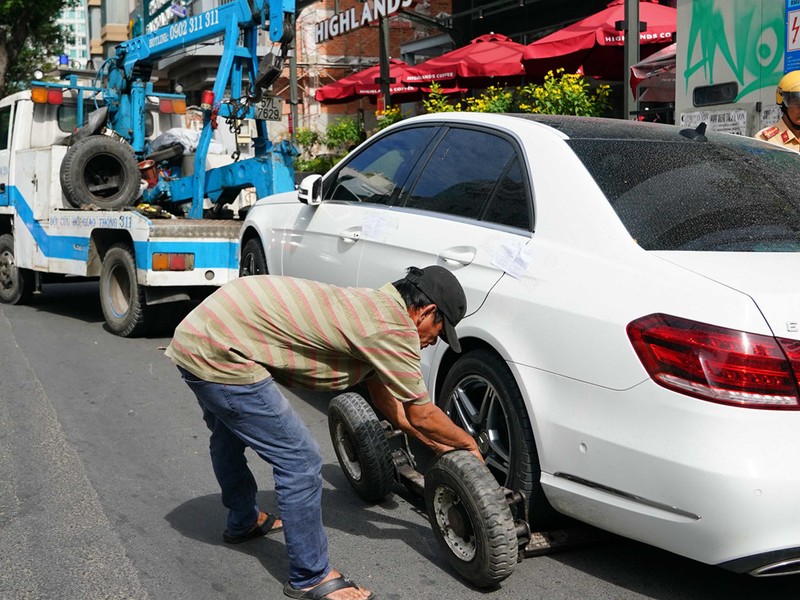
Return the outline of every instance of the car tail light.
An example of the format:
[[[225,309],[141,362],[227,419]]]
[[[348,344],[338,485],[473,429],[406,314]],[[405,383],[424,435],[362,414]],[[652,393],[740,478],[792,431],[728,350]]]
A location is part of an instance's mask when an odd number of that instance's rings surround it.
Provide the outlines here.
[[[654,314],[635,320],[628,325],[627,332],[637,354],[651,378],[657,383],[669,389],[708,401],[751,408],[794,410],[800,409],[797,374],[800,370],[800,342],[724,328],[662,314]]]

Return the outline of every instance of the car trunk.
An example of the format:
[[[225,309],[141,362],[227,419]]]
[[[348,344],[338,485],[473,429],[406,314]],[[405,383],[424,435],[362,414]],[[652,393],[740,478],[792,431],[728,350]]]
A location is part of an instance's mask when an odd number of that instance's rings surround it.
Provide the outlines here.
[[[778,337],[800,340],[800,280],[796,275],[800,270],[800,252],[652,252],[660,258],[748,295],[752,298],[765,318],[774,335]]]

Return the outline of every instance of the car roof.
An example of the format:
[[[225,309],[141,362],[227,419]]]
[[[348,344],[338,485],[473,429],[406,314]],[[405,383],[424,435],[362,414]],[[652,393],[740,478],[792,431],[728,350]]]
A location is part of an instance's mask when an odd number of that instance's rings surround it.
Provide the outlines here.
[[[514,129],[514,121],[522,120],[548,127],[558,132],[561,137],[574,140],[582,139],[678,142],[691,143],[696,140],[727,144],[753,143],[761,147],[765,143],[748,138],[723,133],[705,132],[703,138],[700,131],[690,128],[674,125],[598,117],[590,117],[520,113],[488,113],[450,112],[448,113],[436,113],[413,117],[404,122],[438,120],[443,122],[492,123]]]

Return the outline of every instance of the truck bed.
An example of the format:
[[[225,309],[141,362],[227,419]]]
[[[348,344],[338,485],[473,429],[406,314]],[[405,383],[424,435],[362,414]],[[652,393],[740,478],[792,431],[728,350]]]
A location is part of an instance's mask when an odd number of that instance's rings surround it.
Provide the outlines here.
[[[151,236],[162,238],[209,238],[238,239],[239,233],[243,223],[243,220],[185,219],[151,219]]]

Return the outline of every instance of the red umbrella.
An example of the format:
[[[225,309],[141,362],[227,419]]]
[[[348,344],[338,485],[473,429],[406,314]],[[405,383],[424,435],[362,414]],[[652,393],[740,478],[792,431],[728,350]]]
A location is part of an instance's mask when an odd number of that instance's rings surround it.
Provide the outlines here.
[[[640,100],[646,102],[674,102],[675,98],[676,68],[676,44],[672,44],[647,57],[631,67],[631,75],[630,84],[636,98],[637,90],[641,93]]]
[[[318,89],[315,94],[315,100],[324,103],[345,103],[366,96],[380,96],[382,87],[375,80],[380,77],[380,65],[376,65],[347,76],[339,80],[326,85]],[[410,67],[401,60],[390,59],[389,77],[395,79],[395,83],[390,84],[390,95],[419,94],[418,88],[402,83],[402,77]]]
[[[501,79],[507,82],[511,80],[521,81],[525,73],[520,61],[526,46],[512,41],[508,36],[497,34],[486,34],[473,39],[469,44],[409,68],[404,78],[404,82],[417,84],[438,81],[450,81],[457,80],[460,85],[470,85],[474,86],[490,84],[495,80]]]
[[[550,70],[563,68],[568,72],[576,72],[581,66],[585,75],[611,80],[622,80],[624,73],[624,33],[616,29],[616,23],[625,20],[625,0],[614,0],[604,10],[566,27],[528,45],[522,59],[526,73],[532,77],[542,77]],[[639,0],[639,20],[646,23],[646,30],[640,33],[640,54],[645,57],[673,42],[677,23],[677,9],[659,4],[654,0]]]

